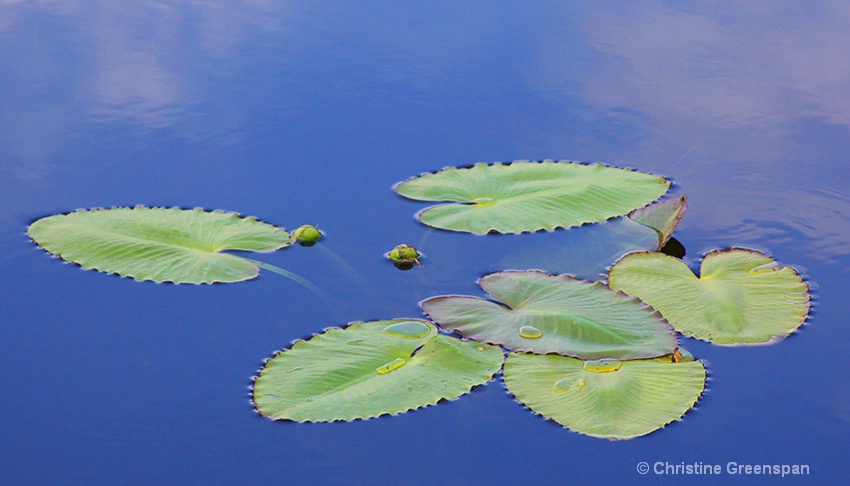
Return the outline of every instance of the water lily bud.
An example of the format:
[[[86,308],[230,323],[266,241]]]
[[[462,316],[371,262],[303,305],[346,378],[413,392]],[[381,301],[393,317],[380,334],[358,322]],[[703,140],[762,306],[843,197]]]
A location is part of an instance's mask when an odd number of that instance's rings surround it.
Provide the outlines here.
[[[300,243],[305,244],[312,244],[316,242],[322,238],[323,234],[320,230],[315,227],[311,225],[303,225],[295,230],[293,233],[294,238]]]
[[[388,258],[394,262],[399,263],[409,263],[413,262],[419,264],[418,258],[422,255],[413,247],[405,244],[397,245],[388,255]]]

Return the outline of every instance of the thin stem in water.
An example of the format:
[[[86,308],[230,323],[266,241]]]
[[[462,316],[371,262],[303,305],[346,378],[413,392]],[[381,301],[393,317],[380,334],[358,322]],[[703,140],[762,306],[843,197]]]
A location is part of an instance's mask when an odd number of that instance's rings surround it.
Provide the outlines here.
[[[259,261],[243,257],[242,257],[258,266],[262,269],[275,273],[298,283],[311,291],[324,300],[327,304],[332,304],[331,298],[310,281],[294,273],[274,265]]]

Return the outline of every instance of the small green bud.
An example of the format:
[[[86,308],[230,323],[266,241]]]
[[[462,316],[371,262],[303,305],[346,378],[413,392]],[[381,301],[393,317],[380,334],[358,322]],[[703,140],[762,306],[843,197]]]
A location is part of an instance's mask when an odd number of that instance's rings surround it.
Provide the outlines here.
[[[322,238],[323,234],[321,231],[314,226],[310,225],[303,225],[295,230],[293,233],[294,238],[300,243],[305,244],[311,244],[316,242]]]
[[[394,262],[399,263],[413,263],[420,264],[418,258],[422,255],[413,247],[405,244],[401,244],[392,249],[388,254],[388,258]]]

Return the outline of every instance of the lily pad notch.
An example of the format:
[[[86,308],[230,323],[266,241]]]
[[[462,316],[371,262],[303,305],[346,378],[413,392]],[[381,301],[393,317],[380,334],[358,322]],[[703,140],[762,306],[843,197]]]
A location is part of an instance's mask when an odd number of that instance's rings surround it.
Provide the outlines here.
[[[797,330],[806,321],[811,305],[809,287],[794,268],[781,265],[767,255],[751,249],[733,248],[709,252],[702,260],[699,275],[695,275],[682,261],[664,254],[652,252],[639,252],[626,255],[612,267],[609,273],[609,286],[639,298],[658,310],[681,334],[723,345],[747,345],[770,344],[780,341]]]
[[[290,245],[294,242],[293,236],[281,228],[231,212],[191,209],[138,206],[83,210],[41,218],[30,225],[27,234],[38,245],[50,253],[68,262],[90,269],[143,281],[201,284],[236,282],[256,278],[259,273],[259,266],[251,260],[223,252],[230,251],[272,252]]]

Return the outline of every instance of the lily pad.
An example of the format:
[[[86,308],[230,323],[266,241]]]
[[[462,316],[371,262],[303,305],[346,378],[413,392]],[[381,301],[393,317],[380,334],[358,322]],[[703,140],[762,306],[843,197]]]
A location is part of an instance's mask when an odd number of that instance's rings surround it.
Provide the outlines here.
[[[427,315],[445,329],[458,332],[472,339],[500,345],[514,351],[525,351],[542,354],[555,353],[586,359],[614,358],[621,359],[649,358],[672,353],[677,347],[677,338],[671,326],[655,311],[639,300],[611,290],[600,283],[592,283],[564,275],[551,275],[536,271],[508,271],[486,275],[478,283],[499,303],[469,296],[438,296],[423,301],[420,305]]]
[[[542,162],[517,161],[509,164],[478,164],[469,168],[447,168],[435,173],[424,174],[396,185],[395,190],[399,194],[410,199],[453,203],[429,207],[418,214],[419,220],[426,225],[447,230],[485,234],[492,231],[503,233],[516,233],[567,228],[593,222],[600,222],[647,205],[668,191],[670,182],[664,178],[631,170],[608,167],[601,164],[583,164],[575,162],[546,160]]]
[[[720,344],[758,344],[773,343],[789,335],[803,323],[810,307],[810,298],[807,285],[793,268],[782,267],[771,258],[756,251],[745,249],[712,251],[703,259],[699,278],[681,260],[659,253],[644,252],[627,255],[612,267],[609,276],[609,285],[630,295],[638,297],[660,311],[677,330],[685,335]]]
[[[247,259],[221,252],[227,250],[270,252],[292,244],[294,240],[291,235],[282,229],[256,220],[225,212],[136,206],[132,208],[121,208],[85,210],[42,218],[29,225],[28,235],[40,246],[49,252],[81,267],[150,281],[198,284],[220,282],[235,282],[255,278],[259,272],[258,266]]]
[[[297,342],[289,349],[279,352],[261,371],[254,384],[253,399],[259,413],[272,419],[305,422],[347,421],[400,413],[434,404],[443,399],[453,399],[466,393],[474,386],[486,383],[499,371],[504,360],[503,351],[497,347],[437,334],[436,326],[429,322],[412,318],[353,323],[344,329],[332,328],[307,340]]]
[[[588,362],[565,356],[510,353],[505,364],[504,377],[506,387],[520,401],[533,411],[574,431],[590,436],[615,440],[628,439],[648,434],[683,416],[698,400],[704,390],[706,374],[703,364],[690,358],[676,363],[666,359]]]

